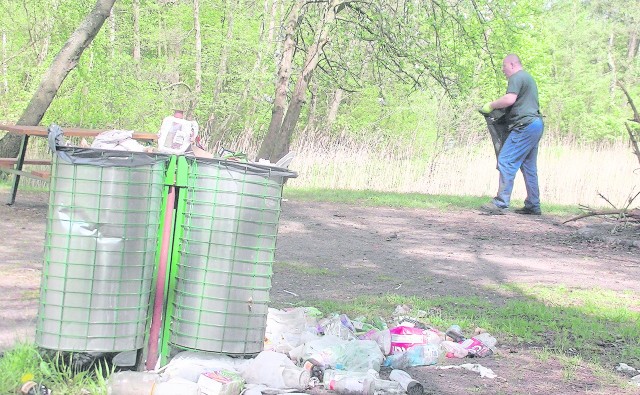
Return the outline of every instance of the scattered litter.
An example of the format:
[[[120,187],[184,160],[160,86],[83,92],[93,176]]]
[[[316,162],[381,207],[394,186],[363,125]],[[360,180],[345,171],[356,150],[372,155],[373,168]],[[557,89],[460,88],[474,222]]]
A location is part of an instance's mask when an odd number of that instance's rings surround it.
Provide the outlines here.
[[[315,388],[321,388],[339,393],[366,394],[398,394],[423,395],[423,386],[402,369],[414,366],[436,365],[438,369],[465,369],[479,373],[482,378],[494,379],[498,376],[491,370],[479,364],[440,366],[449,359],[489,357],[497,340],[483,329],[478,328],[472,337],[466,337],[459,325],[451,325],[445,333],[430,325],[428,311],[415,310],[407,305],[396,306],[391,322],[377,316],[372,319],[361,316],[352,319],[345,314],[333,313],[324,317],[318,309],[311,307],[296,307],[285,309],[268,308],[263,350],[252,358],[238,358],[219,354],[194,351],[183,351],[174,356],[165,367],[149,372],[118,372],[110,375],[107,392],[112,395],[123,395],[135,393],[148,393],[154,387],[162,394],[207,395],[257,395],[300,394]],[[382,367],[393,367],[395,373],[386,380],[380,378],[379,372]],[[632,368],[621,363],[619,368],[629,372]],[[293,291],[283,291],[298,297]],[[640,381],[640,375],[631,380]]]
[[[479,364],[462,364],[460,365],[437,366],[437,369],[464,369],[480,373],[480,377],[487,378],[493,379],[498,376],[490,369],[483,366]]]

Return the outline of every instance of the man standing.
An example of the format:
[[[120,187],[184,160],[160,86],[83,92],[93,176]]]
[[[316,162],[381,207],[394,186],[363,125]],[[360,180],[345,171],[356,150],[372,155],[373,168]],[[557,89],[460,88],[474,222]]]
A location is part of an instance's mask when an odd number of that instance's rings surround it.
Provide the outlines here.
[[[524,70],[518,56],[513,53],[504,57],[502,69],[508,80],[508,84],[506,94],[494,101],[485,104],[480,111],[487,114],[496,109],[507,109],[508,125],[510,133],[503,145],[498,157],[499,185],[497,196],[490,202],[481,206],[481,210],[488,214],[505,214],[508,210],[515,178],[518,168],[522,171],[527,193],[527,197],[523,208],[514,210],[517,214],[541,215],[537,168],[537,162],[538,146],[544,127],[539,108],[538,91],[537,86],[532,76]]]

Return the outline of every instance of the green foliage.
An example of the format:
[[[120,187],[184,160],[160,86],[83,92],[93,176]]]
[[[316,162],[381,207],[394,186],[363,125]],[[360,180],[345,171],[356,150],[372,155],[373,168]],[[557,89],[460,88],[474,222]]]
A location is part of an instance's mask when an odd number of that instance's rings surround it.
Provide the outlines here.
[[[449,139],[460,140],[485,129],[472,109],[504,92],[506,83],[500,69],[502,56],[511,52],[519,54],[538,82],[548,131],[585,140],[616,139],[626,136],[623,122],[631,114],[625,99],[615,87],[616,79],[624,82],[634,97],[640,95],[638,55],[628,57],[629,27],[638,23],[633,11],[639,6],[633,1],[616,2],[563,0],[553,2],[496,0],[473,2],[408,2],[397,9],[382,1],[342,9],[325,48],[325,54],[312,78],[317,88],[314,113],[306,105],[298,126],[301,131],[313,120],[323,135],[346,135],[380,141],[424,145]],[[138,65],[134,60],[133,0],[122,0],[115,3],[113,14],[67,78],[42,122],[91,127],[113,127],[154,132],[172,107],[192,105],[194,116],[203,127],[208,119],[219,120],[212,138],[229,141],[245,134],[254,139],[263,136],[271,116],[275,72],[279,58],[283,23],[292,0],[287,0],[272,21],[271,10],[262,10],[263,3],[216,1],[200,3],[200,23],[202,35],[202,92],[195,92],[195,47],[192,3],[188,1],[163,2],[140,0],[140,39],[142,58]],[[0,120],[15,121],[24,110],[50,62],[93,5],[94,0],[28,0],[21,3],[4,1],[0,7],[0,25],[6,36],[6,76],[0,69]],[[299,31],[300,47],[293,64],[297,71],[314,36],[322,2],[305,6],[304,21]],[[347,89],[333,128],[324,127],[332,96],[338,86]],[[222,87],[214,103],[214,91],[219,79]],[[221,59],[226,54],[226,68],[221,70]],[[4,79],[9,89],[4,93]]]

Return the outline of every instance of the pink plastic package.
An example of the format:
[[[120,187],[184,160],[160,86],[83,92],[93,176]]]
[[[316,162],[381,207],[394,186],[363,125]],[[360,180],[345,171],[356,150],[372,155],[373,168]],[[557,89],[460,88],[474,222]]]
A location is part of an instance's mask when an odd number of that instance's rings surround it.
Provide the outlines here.
[[[460,343],[464,348],[468,350],[468,354],[473,357],[485,357],[492,354],[494,352],[481,341],[475,338],[470,338]]]
[[[391,354],[401,353],[406,351],[410,347],[415,345],[430,344],[439,344],[442,340],[438,332],[438,331],[430,329],[422,329],[414,327],[398,326],[389,330],[391,335]]]

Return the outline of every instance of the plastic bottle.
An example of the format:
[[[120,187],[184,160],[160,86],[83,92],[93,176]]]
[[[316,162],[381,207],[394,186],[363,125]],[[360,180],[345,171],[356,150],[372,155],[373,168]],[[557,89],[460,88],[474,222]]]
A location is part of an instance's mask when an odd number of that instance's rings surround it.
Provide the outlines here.
[[[497,339],[489,334],[490,333],[482,333],[472,337],[480,341],[487,346],[487,347],[492,348],[496,345],[497,341]]]
[[[389,355],[391,351],[391,334],[388,329],[384,330],[379,330],[373,329],[360,336],[360,340],[372,340],[376,342],[380,348],[384,355]]]
[[[294,388],[299,389],[306,389],[309,383],[310,377],[309,371],[297,366],[289,359],[287,355],[268,350],[264,350],[258,354],[255,358],[249,361],[247,365],[242,368],[243,373],[242,376],[247,384],[259,384],[280,389]]]
[[[384,360],[384,356],[376,342],[371,340],[347,341],[342,348],[341,355],[337,355],[336,362],[333,366],[338,369],[363,372],[367,371],[371,369],[379,371],[380,367]]]
[[[408,367],[419,366],[432,365],[437,363],[441,353],[439,345],[433,344],[423,344],[419,345],[416,345],[409,348],[405,352],[396,354],[389,355],[384,362],[384,367],[391,367],[395,369],[403,369]]]
[[[465,358],[469,352],[462,344],[451,341],[443,341],[440,345],[444,352],[447,358]]]
[[[345,377],[336,381],[331,381],[329,389],[334,391],[339,394],[344,395],[374,395],[375,391],[375,386],[374,379],[367,377],[361,379],[353,377]]]
[[[466,338],[462,333],[461,329],[459,325],[452,325],[447,329],[446,333],[445,331],[446,336],[450,337],[453,341],[457,343],[461,343],[462,341],[466,340]]]
[[[159,379],[159,375],[156,373],[130,371],[114,372],[109,378],[107,384],[107,395],[143,395],[152,394],[154,387]]]
[[[414,327],[400,326],[389,329],[391,336],[391,353],[397,353],[402,352],[413,346],[423,344],[438,344],[443,340],[444,336],[443,334],[441,338],[441,332],[434,329],[422,329]]]
[[[467,339],[460,344],[466,349],[467,349],[470,357],[485,357],[491,355],[493,352],[493,350],[482,342],[481,340],[475,337]],[[495,341],[493,344],[495,345]]]
[[[400,383],[396,381],[387,380],[379,379],[374,379],[374,386],[376,393],[387,394],[404,394],[405,391]]]
[[[324,371],[328,368],[328,365],[324,364],[319,356],[315,356],[307,359],[303,364],[303,368],[309,372],[311,377],[315,377],[319,379],[319,382],[323,380]]]
[[[400,320],[399,321],[399,326],[404,326],[413,327],[421,329],[432,329],[422,322],[416,319],[408,317],[405,317]]]
[[[373,324],[376,328],[380,330],[384,330],[389,329],[387,324],[385,320],[382,317],[381,317],[374,318],[373,323]]]
[[[353,321],[352,319],[351,322],[356,332],[362,333],[363,332],[367,332],[371,330],[376,329],[374,326],[365,322],[366,318],[362,316],[358,316],[360,317],[356,317]]]
[[[325,369],[323,377],[323,385],[325,389],[331,389],[331,383],[336,382],[342,379],[347,378],[353,378],[363,380],[366,378],[376,379],[379,378],[378,372],[372,369],[368,371],[364,372],[359,372],[342,370],[330,369]]]
[[[334,315],[332,318],[323,320],[319,323],[322,328],[322,332],[326,335],[334,335],[344,340],[353,340],[357,338],[355,334],[355,329],[351,321],[346,314],[341,314],[339,315]]]
[[[401,386],[403,390],[407,392],[408,395],[423,395],[424,391],[422,384],[412,378],[409,374],[402,370],[394,369],[390,374],[389,379],[398,382]]]

